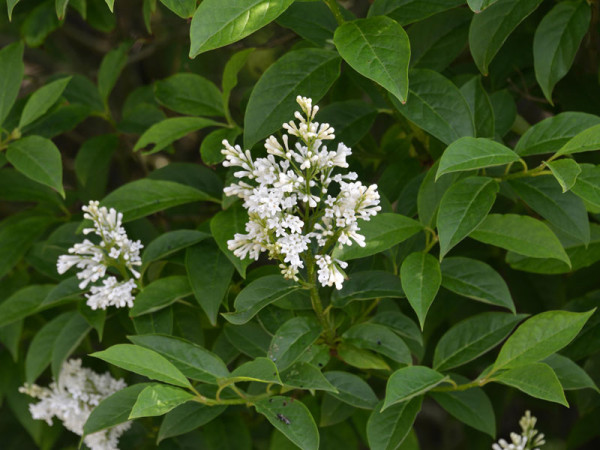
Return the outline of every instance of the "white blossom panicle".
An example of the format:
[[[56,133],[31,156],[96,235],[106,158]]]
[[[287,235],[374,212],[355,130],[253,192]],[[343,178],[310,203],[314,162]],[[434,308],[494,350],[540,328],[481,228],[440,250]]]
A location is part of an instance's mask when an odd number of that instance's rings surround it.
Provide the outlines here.
[[[253,160],[250,151],[223,140],[224,166],[238,168],[233,174],[239,180],[224,189],[224,194],[241,198],[249,216],[244,233],[237,233],[227,246],[237,257],[258,259],[262,252],[267,252],[270,258],[278,260],[282,274],[289,279],[298,280],[299,270],[305,268],[306,256],[312,251],[316,252],[315,260],[319,268],[318,279],[323,286],[334,286],[341,289],[345,276],[342,269],[348,266],[345,262],[332,258],[332,253],[336,246],[365,245],[365,237],[361,235],[358,219],[368,221],[380,211],[379,196],[376,185],[366,186],[357,180],[357,174],[353,172],[333,174],[335,170],[349,168],[347,157],[352,154],[351,149],[339,142],[335,151],[329,151],[324,141],[335,139],[334,129],[328,124],[313,121],[319,109],[310,98],[298,96],[297,101],[301,110],[294,113],[298,123],[291,121],[282,125],[287,132],[280,141],[272,135],[265,142],[267,157]],[[294,146],[289,143],[292,137],[298,138]]]
[[[28,407],[33,418],[37,420],[43,420],[52,426],[52,419],[55,417],[62,422],[64,427],[76,434],[83,435],[83,427],[93,409],[105,398],[126,387],[126,383],[122,380],[116,380],[108,373],[98,374],[88,368],[81,367],[81,359],[71,359],[63,364],[58,380],[51,383],[49,387],[41,387],[34,384],[21,387],[19,391],[40,400],[38,403],[31,403]],[[131,422],[125,422],[109,429],[100,431],[89,435],[84,438],[84,443],[92,450],[118,450],[118,438],[131,427]]]
[[[492,445],[492,450],[539,450],[539,448],[545,444],[544,436],[543,432],[538,434],[538,430],[535,429],[537,418],[531,415],[530,411],[526,411],[524,416],[520,419],[519,424],[521,428],[521,435],[513,432],[510,435],[511,442],[501,439]]]
[[[140,241],[133,241],[129,239],[122,225],[123,214],[113,208],[99,207],[99,201],[90,201],[88,205],[82,207],[84,218],[92,221],[93,227],[83,229],[84,234],[94,233],[100,240],[99,245],[85,238],[83,242],[76,244],[68,250],[69,254],[59,256],[57,263],[57,270],[61,275],[73,267],[80,269],[77,276],[80,281],[79,286],[83,290],[90,284],[102,281],[102,285],[91,285],[90,292],[86,295],[88,305],[93,309],[105,309],[110,306],[122,307],[127,306],[132,308],[134,298],[131,292],[137,287],[133,278],[139,278],[140,274],[136,268],[142,265],[140,251],[143,247]],[[119,282],[115,276],[107,276],[109,267],[115,267],[118,271],[134,277]]]

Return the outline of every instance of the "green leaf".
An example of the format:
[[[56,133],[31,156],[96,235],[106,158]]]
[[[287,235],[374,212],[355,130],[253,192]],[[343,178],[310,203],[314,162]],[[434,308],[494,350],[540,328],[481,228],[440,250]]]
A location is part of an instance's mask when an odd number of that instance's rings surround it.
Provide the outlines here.
[[[61,96],[66,87],[70,81],[72,77],[65,77],[47,84],[33,93],[26,103],[20,118],[19,124],[19,128],[23,128],[45,114],[57,101]]]
[[[472,388],[465,391],[447,392],[431,392],[429,395],[444,409],[458,420],[472,427],[489,435],[493,438],[496,436],[496,424],[494,410],[491,401],[481,388]]]
[[[407,29],[411,48],[411,59],[410,66],[415,67],[429,69],[440,72],[444,70],[463,50],[467,41],[469,24],[472,16],[468,11],[462,8],[456,8],[418,22]]]
[[[155,380],[187,388],[191,387],[191,385],[185,376],[170,362],[158,353],[149,349],[135,345],[127,344],[117,344],[103,351],[92,353],[90,356],[101,359],[111,364]]]
[[[113,134],[107,134],[94,137],[85,141],[79,150],[75,159],[75,171],[79,185],[82,189],[81,195],[91,199],[104,197],[108,179],[108,175],[112,157],[119,144],[119,140],[117,136]]]
[[[440,260],[451,249],[471,233],[485,218],[494,204],[499,187],[493,179],[485,177],[469,177],[454,184],[447,190],[441,200],[437,217],[437,224],[440,247]]]
[[[63,204],[55,191],[28,178],[12,168],[4,168],[0,170],[0,197],[3,201],[28,202],[36,202],[50,204]]]
[[[401,266],[400,275],[403,289],[410,304],[417,315],[422,330],[423,329],[427,313],[436,296],[441,284],[442,277],[438,260],[430,254],[423,252],[415,252],[406,257]]]
[[[117,48],[112,50],[105,55],[101,63],[98,74],[98,88],[101,98],[105,105],[107,106],[108,98],[127,62],[127,55],[131,47],[131,43],[126,41],[120,44]]]
[[[192,288],[195,298],[208,317],[212,325],[216,326],[218,312],[231,282],[234,270],[233,266],[224,255],[212,241],[206,241],[189,248],[186,252],[185,261],[189,282]]]
[[[235,369],[227,379],[228,382],[235,382],[252,381],[265,383],[282,385],[278,370],[275,364],[271,359],[263,357],[259,357],[241,365]]]
[[[143,266],[148,266],[151,262],[163,259],[183,249],[190,247],[199,242],[209,237],[209,234],[202,231],[181,229],[168,232],[162,234],[148,244],[143,251],[142,258]]]
[[[511,180],[510,185],[527,205],[557,228],[587,245],[590,241],[590,229],[588,215],[583,201],[574,194],[570,192],[563,193],[560,186],[552,176],[537,176]]]
[[[245,225],[249,219],[246,211],[239,203],[229,208],[214,215],[210,223],[211,232],[219,248],[234,266],[240,275],[245,279],[246,273],[246,269],[253,261],[249,258],[241,259],[234,255],[232,251],[228,249],[227,241],[233,239],[235,234],[245,232]]]
[[[125,222],[129,222],[175,206],[193,202],[206,201],[219,202],[206,193],[192,187],[170,181],[154,180],[145,178],[128,183],[118,188],[107,196],[101,202],[102,206],[112,207],[123,213]]]
[[[188,433],[199,427],[204,425],[212,421],[226,410],[228,406],[209,406],[194,402],[190,402],[182,404],[165,415],[158,432],[157,445],[163,440],[172,437]]]
[[[490,98],[482,85],[480,76],[475,76],[461,86],[460,90],[468,104],[474,119],[475,125],[476,137],[482,137],[493,138],[495,135],[495,123],[494,110]]]
[[[441,263],[442,281],[442,286],[447,289],[459,295],[486,303],[506,308],[515,313],[515,307],[508,287],[502,277],[490,266],[480,261],[463,257],[451,257],[446,259]]]
[[[470,236],[479,241],[506,249],[522,255],[538,258],[553,258],[564,262],[570,266],[570,260],[557,237],[544,223],[529,216],[510,214],[490,214]]]
[[[194,399],[194,395],[180,388],[168,385],[152,384],[141,391],[129,415],[129,419],[134,419],[142,417],[149,417],[163,415],[180,405]]]
[[[58,379],[62,367],[64,362],[79,345],[91,330],[91,327],[81,314],[75,314],[58,334],[54,343],[52,351],[51,369],[54,379]]]
[[[323,396],[320,411],[320,416],[319,427],[326,427],[340,423],[346,420],[356,412],[356,408],[349,405],[326,393]]]
[[[445,371],[465,364],[477,358],[492,349],[508,336],[518,323],[528,315],[522,314],[517,315],[500,312],[487,312],[467,318],[450,328],[440,339],[436,347],[433,359],[433,368],[440,371]]]
[[[342,341],[336,348],[339,358],[349,365],[361,369],[366,370],[370,369],[377,370],[384,370],[389,371],[390,367],[383,358],[375,354],[370,351],[359,348],[352,344]]]
[[[274,1],[268,0],[205,0],[200,5],[193,16],[190,30],[191,46],[189,56],[193,58],[204,52],[231,44],[249,35],[273,21],[292,4],[294,0],[278,0]]]
[[[359,348],[372,350],[400,363],[410,365],[412,361],[410,350],[401,338],[389,328],[383,325],[372,323],[360,323],[350,327],[342,336],[344,340]]]
[[[47,284],[42,285],[29,285],[19,290],[10,296],[0,304],[0,327],[7,325],[22,319],[38,311],[45,298],[55,285]]]
[[[591,151],[600,149],[600,124],[598,124],[580,132],[569,140],[556,152],[555,157],[564,155]]]
[[[283,324],[274,335],[271,342],[268,353],[268,357],[275,363],[279,370],[285,370],[298,360],[302,355],[319,337],[322,331],[321,327],[317,321],[312,317],[294,317]]]
[[[467,0],[467,2],[472,11],[476,13],[479,13],[497,1],[498,0]]]
[[[158,311],[172,304],[178,300],[188,296],[192,294],[192,290],[187,276],[170,276],[163,278],[159,278],[143,288],[140,293],[136,296],[134,304],[129,313],[130,317],[137,317],[141,315]]]
[[[282,123],[290,120],[297,109],[296,98],[300,93],[304,96],[310,97],[316,103],[322,98],[339,76],[340,70],[340,59],[337,53],[322,49],[308,48],[288,52],[271,65],[263,74],[253,89],[245,111],[244,122],[244,146],[250,148],[260,140],[280,129]]]
[[[53,217],[33,211],[24,211],[7,218],[0,222],[0,278],[5,275],[16,265],[31,246],[55,219]]]
[[[148,334],[157,333],[170,334],[173,330],[173,310],[171,306],[155,313],[144,315],[133,319],[133,323],[136,333],[141,334]]]
[[[571,1],[557,4],[547,13],[539,24],[534,35],[533,46],[534,65],[536,78],[546,98],[552,103],[552,91],[557,82],[565,76],[572,65],[581,42],[589,27],[591,18],[591,7],[586,1]]]
[[[122,423],[127,422],[132,408],[136,402],[140,392],[150,385],[150,383],[139,383],[124,388],[118,391],[101,401],[92,411],[83,427],[84,435],[89,435],[96,432],[107,429]]]
[[[295,2],[281,15],[277,18],[277,23],[282,26],[290,29],[303,38],[321,47],[332,41],[335,30],[338,25],[332,12],[324,2],[318,2]],[[349,10],[342,8],[341,11],[343,16],[349,20],[353,20],[354,16]]]
[[[24,64],[23,60],[24,46],[23,42],[19,41],[3,47],[0,51],[0,126],[3,124],[17,98],[20,88],[24,73]],[[17,2],[11,4],[7,4],[9,16],[10,19],[12,11]]]
[[[469,46],[475,63],[483,75],[488,75],[488,68],[490,63],[498,52],[508,37],[520,23],[538,7],[542,0],[498,0],[493,4],[480,13],[475,15],[472,20],[469,32]]]
[[[439,159],[428,170],[419,187],[417,195],[417,206],[419,221],[426,226],[433,227],[435,223],[440,203],[443,196],[448,189],[457,179],[458,175],[455,174],[441,178],[440,180],[436,180],[435,176],[439,163]]]
[[[377,111],[372,105],[360,100],[346,100],[332,103],[319,110],[319,121],[322,123],[329,123],[335,130],[335,137],[334,143],[338,142],[342,142],[349,147],[353,147],[361,141],[369,132],[377,115]]]
[[[234,302],[235,312],[225,313],[222,315],[231,323],[238,325],[246,323],[262,309],[272,303],[282,298],[288,294],[299,289],[298,284],[291,280],[286,280],[280,275],[267,275],[251,282],[239,293]]]
[[[396,20],[402,25],[416,22],[464,3],[464,0],[375,0],[369,9],[368,13],[368,17],[380,15],[386,15]]]
[[[599,390],[595,383],[585,370],[570,359],[565,356],[556,353],[551,355],[543,360],[542,362],[549,365],[554,371],[564,390],[573,390],[589,388],[598,392]]]
[[[565,311],[548,311],[535,315],[520,325],[504,344],[494,364],[494,370],[517,367],[542,360],[561,349],[574,339],[596,309],[583,313],[577,313]]]
[[[222,140],[226,140],[234,145],[235,141],[242,131],[238,126],[234,128],[220,128],[209,133],[202,141],[200,145],[200,152],[203,162],[208,165],[216,165],[222,162],[226,157],[220,152],[223,148]]]
[[[155,99],[162,105],[171,110],[183,114],[193,116],[224,116],[221,92],[212,82],[201,76],[193,73],[179,73],[155,83],[154,88]]]
[[[377,313],[371,320],[372,322],[384,325],[392,330],[400,336],[401,336],[415,354],[423,353],[423,341],[420,329],[416,323],[405,315],[398,311],[389,310]]]
[[[227,339],[238,351],[253,358],[265,357],[272,337],[259,325],[253,322],[250,322],[243,325],[234,325],[227,323],[224,328],[224,332]]]
[[[387,381],[386,392],[383,406],[380,411],[383,411],[395,404],[407,401],[423,394],[443,382],[447,381],[448,377],[426,366],[409,366],[400,369],[394,372]]]
[[[284,385],[300,389],[311,390],[321,390],[331,392],[337,392],[337,389],[331,385],[318,368],[311,364],[302,361],[298,361],[280,374],[282,380]]]
[[[369,447],[373,450],[395,450],[404,442],[412,428],[417,415],[421,408],[422,397],[418,397],[408,401],[394,405],[382,412],[383,401],[378,403],[370,415],[366,426],[366,430]]]
[[[152,353],[157,352],[184,375],[192,379],[208,383],[215,384],[217,379],[229,376],[229,372],[224,363],[218,356],[198,345],[192,343],[181,338],[165,335],[157,334],[150,334],[146,335],[132,335],[127,338],[138,346],[152,350]]]
[[[409,74],[410,86],[408,99],[403,106],[395,97],[391,98],[393,104],[404,117],[443,142],[448,145],[463,136],[474,136],[475,132],[473,119],[468,104],[458,88],[449,80],[439,73],[428,69],[412,69]]]
[[[378,16],[365,19],[360,19],[350,22],[346,22],[337,28],[334,35],[334,43],[343,59],[355,70],[364,76],[374,81],[386,89],[402,103],[406,102],[408,94],[408,69],[410,58],[410,44],[407,34],[397,22],[385,16]]]
[[[7,150],[6,157],[11,164],[20,172],[35,181],[50,187],[60,193],[63,198],[66,196],[62,184],[62,165],[60,152],[53,142],[48,139],[38,136],[29,136],[10,143]]]
[[[600,123],[600,117],[582,112],[564,112],[545,119],[532,126],[518,141],[514,151],[521,156],[534,155],[548,153],[552,153],[558,150],[572,138],[581,132]]]
[[[512,150],[497,142],[486,138],[464,137],[450,144],[441,157],[438,169],[436,175],[436,179],[447,173],[472,170],[503,165],[515,162],[519,160],[519,156]]]
[[[57,338],[60,332],[66,325],[76,312],[71,311],[62,314],[54,318],[37,331],[29,346],[25,360],[25,378],[28,383],[32,383],[41,375],[51,362],[52,358],[52,349]]]
[[[248,49],[241,50],[232,55],[225,66],[222,79],[222,98],[223,106],[226,111],[229,107],[229,100],[231,92],[238,83],[238,75],[240,71],[244,66],[249,56],[254,50],[254,48],[246,48]]]
[[[165,6],[176,14],[180,17],[186,19],[192,17],[196,9],[196,0],[160,0]]]
[[[361,247],[356,244],[350,246],[346,246],[341,249],[337,248],[333,251],[333,256],[338,259],[345,260],[357,259],[376,254],[388,249],[409,238],[418,232],[422,230],[423,226],[416,221],[403,215],[391,213],[382,213],[373,217],[368,221],[359,221],[360,234],[365,236],[365,246]]]
[[[578,176],[575,185],[571,188],[572,192],[594,207],[600,209],[600,166],[596,166],[589,164],[581,164],[580,166],[582,171],[580,175]]]
[[[552,402],[558,403],[568,407],[570,407],[565,397],[563,389],[556,375],[550,366],[543,363],[534,363],[510,369],[494,376],[492,380],[516,388],[533,397]]]
[[[42,303],[41,308],[50,308],[66,302],[80,298],[80,294],[86,291],[78,286],[80,281],[75,275],[62,281],[51,290]]]
[[[379,298],[393,298],[404,297],[404,293],[402,289],[402,285],[399,277],[389,272],[377,270],[369,270],[371,271],[358,272],[352,273],[350,279],[344,283],[342,289],[333,291],[331,298],[332,304],[336,307],[343,308],[353,301],[361,301]]]
[[[274,396],[267,399],[263,399],[254,403],[257,412],[265,416],[269,422],[302,450],[317,450],[319,447],[319,431],[310,412],[306,406],[299,400],[291,401],[290,398],[282,396]]]
[[[69,3],[69,0],[55,0],[55,7],[57,16],[59,20],[63,20],[65,16],[67,7]]]
[[[214,126],[221,126],[221,124],[212,120],[199,117],[175,117],[163,120],[151,126],[139,139],[134,147],[134,152],[147,147],[147,146],[152,145],[149,149],[144,151],[145,154],[153,154],[165,148],[175,141],[191,133],[204,128]]]
[[[378,399],[373,390],[366,381],[354,374],[338,371],[329,371],[324,374],[327,379],[339,392],[330,394],[339,400],[354,407],[364,409],[373,409],[377,403]]]
[[[114,11],[114,0],[105,0],[105,2],[109,9],[112,14]]]
[[[550,162],[543,162],[550,170],[562,188],[563,193],[571,189],[575,185],[578,175],[581,173],[582,169],[577,162],[569,158],[564,158]]]

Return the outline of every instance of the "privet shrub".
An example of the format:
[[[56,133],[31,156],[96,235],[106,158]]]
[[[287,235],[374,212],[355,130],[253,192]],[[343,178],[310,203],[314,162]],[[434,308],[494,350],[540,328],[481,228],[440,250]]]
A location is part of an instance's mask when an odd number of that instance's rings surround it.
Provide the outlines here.
[[[322,1],[280,0],[6,0],[0,15],[0,414],[1,448],[180,449],[534,449],[598,448],[600,357],[600,222],[600,115],[598,2],[581,0],[326,0]]]

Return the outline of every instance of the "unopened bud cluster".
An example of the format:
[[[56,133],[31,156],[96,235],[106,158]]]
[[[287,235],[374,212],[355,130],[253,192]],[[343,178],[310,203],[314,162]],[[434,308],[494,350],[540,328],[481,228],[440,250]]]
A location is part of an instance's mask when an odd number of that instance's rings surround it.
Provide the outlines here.
[[[531,415],[530,411],[526,411],[524,416],[520,419],[519,424],[521,428],[521,434],[513,433],[510,434],[511,443],[503,439],[501,439],[492,445],[492,450],[539,450],[539,448],[545,444],[544,436],[543,432],[538,434],[538,430],[535,429],[537,418]]]
[[[378,193],[376,185],[366,186],[361,183],[354,172],[334,173],[338,169],[348,169],[347,156],[351,155],[351,150],[341,142],[333,152],[322,143],[335,138],[334,129],[328,124],[313,121],[319,106],[313,106],[311,99],[298,96],[297,101],[301,109],[294,114],[300,123],[291,122],[282,124],[287,133],[283,135],[281,142],[272,135],[264,142],[268,157],[253,160],[250,152],[223,140],[224,166],[240,168],[233,175],[240,180],[224,189],[225,195],[241,197],[249,215],[244,234],[236,234],[233,240],[228,241],[228,247],[237,257],[258,259],[261,252],[268,252],[269,257],[278,261],[282,273],[286,278],[298,280],[300,269],[304,268],[307,253],[316,245],[315,261],[318,266],[318,280],[324,286],[335,285],[337,289],[341,289],[344,278],[342,270],[348,264],[332,257],[333,248],[353,245],[365,246],[365,238],[359,232],[358,219],[368,220],[380,210]],[[296,138],[296,145],[291,145],[290,138]]]
[[[136,287],[135,278],[139,278],[140,274],[135,268],[141,265],[140,251],[144,246],[138,241],[133,241],[128,238],[125,230],[122,225],[123,214],[113,208],[99,207],[99,201],[90,201],[88,205],[82,207],[84,218],[92,221],[94,227],[83,229],[84,234],[94,233],[99,239],[98,244],[86,239],[82,242],[75,245],[68,250],[69,254],[60,256],[57,262],[57,270],[61,275],[74,266],[79,269],[77,276],[80,281],[79,288],[84,289],[90,284],[90,289],[86,296],[88,305],[93,309],[105,309],[110,306],[121,307],[132,307],[134,298],[132,292]],[[119,280],[115,275],[109,273],[110,266],[118,272],[126,279]],[[101,281],[103,284],[92,284]]]
[[[35,384],[22,386],[19,391],[40,400],[38,403],[32,403],[28,406],[33,419],[46,421],[50,426],[54,417],[60,420],[68,430],[81,436],[85,433],[83,427],[93,409],[103,400],[114,393],[126,387],[126,383],[122,380],[117,380],[111,377],[109,373],[98,374],[88,368],[82,368],[80,359],[71,359],[63,364],[58,380],[53,381],[48,387],[41,387]],[[125,422],[114,427],[88,435],[84,439],[84,443],[92,450],[118,450],[118,438],[131,427],[131,422]]]

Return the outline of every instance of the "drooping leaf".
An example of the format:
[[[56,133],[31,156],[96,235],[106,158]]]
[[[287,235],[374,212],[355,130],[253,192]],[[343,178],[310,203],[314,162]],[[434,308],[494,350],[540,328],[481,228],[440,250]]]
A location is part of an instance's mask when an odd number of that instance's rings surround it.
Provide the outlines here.
[[[90,355],[122,368],[155,380],[187,388],[191,386],[187,379],[172,363],[155,351],[135,345],[127,344],[117,344],[105,350],[93,353]]]
[[[55,285],[48,284],[30,285],[23,288],[14,293],[0,304],[0,327],[7,325],[22,319],[38,311],[49,292],[53,289]]]
[[[3,47],[0,51],[0,126],[3,124],[17,98],[24,73],[24,65],[23,58],[24,46],[23,42],[19,41]],[[17,2],[7,2],[9,18],[11,17],[12,10]]]
[[[569,158],[563,158],[558,160],[544,163],[549,168],[561,187],[563,193],[571,189],[575,184],[578,176],[582,170],[578,163]]]
[[[23,128],[45,114],[56,102],[60,97],[71,79],[71,77],[65,77],[47,84],[33,93],[26,103],[20,118],[19,124],[19,128]]]
[[[380,410],[384,411],[391,406],[399,403],[408,401],[423,394],[438,385],[448,380],[444,375],[426,366],[408,366],[395,371],[390,377],[387,382],[385,398],[383,406]]]
[[[477,66],[483,75],[487,75],[489,65],[509,36],[519,24],[537,8],[542,0],[497,0],[490,7],[475,15],[471,23],[469,34],[469,44],[472,56]]]
[[[374,450],[390,450],[397,449],[404,442],[413,426],[416,416],[421,409],[422,397],[418,397],[411,400],[394,405],[382,411],[383,402],[379,402],[369,417],[366,427],[367,438],[370,448]]]
[[[173,111],[183,114],[193,116],[223,116],[224,112],[221,97],[221,92],[212,82],[201,76],[193,73],[179,73],[155,83],[154,92],[156,99],[160,104]]]
[[[107,53],[104,57],[100,66],[98,74],[98,90],[105,105],[107,104],[109,96],[127,62],[128,53],[132,44],[126,40],[116,48]]]
[[[591,151],[600,149],[600,124],[586,129],[577,134],[569,140],[557,151],[555,155],[558,156]]]
[[[407,34],[398,23],[386,16],[377,16],[369,18],[346,22],[335,30],[334,42],[342,58],[354,69],[362,75],[376,82],[385,88],[401,102],[406,102],[408,91],[408,69],[410,58],[410,44]]]
[[[573,1],[556,4],[552,10],[546,14],[538,26],[534,35],[533,48],[534,64],[536,78],[546,98],[552,103],[552,91],[557,82],[565,76],[573,63],[575,56],[580,44],[588,29],[591,18],[591,9],[589,3]]]
[[[409,73],[409,81],[410,85],[408,98],[404,106],[394,96],[391,99],[398,111],[407,119],[448,145],[463,136],[474,136],[475,132],[473,119],[468,104],[456,86],[449,80],[439,73],[428,69],[412,69]]]
[[[48,139],[38,136],[29,136],[10,143],[6,153],[6,157],[11,164],[20,172],[35,181],[50,187],[60,193],[64,199],[65,193],[62,184],[62,164],[60,152],[53,142]]]
[[[586,202],[596,208],[600,209],[600,166],[596,166],[589,164],[580,164],[581,170],[582,170],[571,190]]]
[[[235,312],[222,314],[226,319],[233,324],[240,325],[247,322],[263,308],[300,288],[297,284],[291,280],[287,280],[280,275],[269,275],[260,278],[252,282],[241,291],[236,298],[234,304]]]
[[[308,48],[288,52],[269,67],[261,77],[253,89],[245,111],[244,126],[244,146],[249,148],[259,141],[280,128],[282,123],[292,119],[294,113],[298,108],[296,98],[299,93],[310,98],[315,102],[321,99],[338,77],[340,72],[340,59],[337,53],[321,49],[312,49]],[[262,4],[267,0],[261,0]]]
[[[202,201],[218,202],[212,196],[195,188],[169,181],[155,180],[145,178],[128,183],[114,190],[101,201],[102,206],[112,207],[123,213],[125,222],[132,221],[169,208],[187,203]]]
[[[180,17],[184,19],[192,17],[196,9],[196,0],[160,0],[162,4],[163,4],[172,11]]]
[[[479,241],[504,248],[522,255],[540,258],[552,258],[560,260],[570,265],[570,261],[559,240],[544,223],[529,216],[510,214],[490,214],[469,236]]]
[[[217,317],[219,309],[229,287],[234,270],[233,265],[229,262],[227,258],[212,241],[206,241],[189,248],[186,252],[185,262],[189,283],[192,288],[195,298],[210,320],[211,324],[216,325]]]
[[[423,329],[427,313],[436,296],[441,284],[442,277],[438,260],[429,254],[424,252],[415,252],[410,255],[403,261],[400,272],[401,280],[403,289],[410,304],[417,315],[422,329]]]
[[[180,338],[166,335],[154,334],[138,335],[129,336],[129,340],[138,346],[144,347],[160,354],[187,377],[207,383],[214,384],[218,378],[228,377],[229,372],[224,363],[219,357],[202,347],[193,343]]]
[[[472,170],[503,165],[515,162],[519,160],[519,156],[512,150],[497,142],[486,138],[463,137],[454,142],[446,149],[441,158],[436,175],[436,179],[447,173]]]
[[[530,318],[521,325],[517,329],[504,344],[494,364],[494,369],[513,368],[536,362],[542,360],[561,349],[574,339],[596,309],[583,313],[577,313],[565,311],[547,311],[536,315]]]
[[[266,417],[269,422],[302,450],[317,450],[319,447],[319,432],[312,415],[307,407],[300,400],[291,401],[288,397],[280,396],[274,396],[267,399],[263,399],[258,401],[254,404],[256,411]]]
[[[86,140],[80,147],[75,160],[75,168],[78,184],[81,190],[80,194],[85,199],[94,199],[104,197],[108,179],[111,159],[119,144],[119,140],[117,136],[113,134],[105,134]]]
[[[358,376],[347,372],[335,371],[330,371],[323,374],[327,379],[338,391],[338,393],[331,393],[332,396],[345,403],[361,409],[373,409],[378,401],[377,397],[368,383]]]
[[[272,336],[267,333],[261,326],[254,322],[249,322],[243,325],[234,325],[227,323],[224,328],[224,333],[228,341],[240,352],[252,358],[264,357],[267,353]]]
[[[598,392],[599,390],[595,383],[585,370],[573,361],[565,356],[555,353],[544,359],[542,362],[549,365],[554,371],[564,390],[572,390],[589,388]]]
[[[165,414],[180,405],[194,399],[194,395],[180,388],[168,385],[158,384],[153,384],[143,389],[139,394],[137,399],[130,412],[129,419],[133,419],[143,417],[157,416]]]
[[[365,236],[365,246],[361,247],[357,244],[353,244],[349,246],[344,246],[342,249],[336,248],[333,254],[336,259],[347,260],[361,258],[375,254],[390,248],[399,243],[404,241],[418,232],[423,228],[421,224],[403,215],[390,213],[383,213],[375,216],[368,221],[359,221],[360,233]]]
[[[503,307],[515,312],[515,307],[510,292],[506,283],[500,275],[490,266],[480,261],[463,257],[451,257],[446,259],[441,263],[442,281],[442,286],[459,295],[486,303]]]
[[[474,119],[476,135],[476,137],[482,137],[493,138],[495,135],[495,119],[493,106],[489,96],[483,87],[480,76],[475,76],[461,86],[460,90],[468,104]]]
[[[130,317],[136,317],[157,311],[166,307],[179,300],[192,294],[192,290],[187,276],[168,276],[170,277],[160,278],[145,286],[137,295],[133,306],[130,310]]]
[[[58,379],[63,363],[79,345],[91,330],[92,328],[83,316],[79,313],[72,316],[56,338],[52,349],[51,368],[54,379]]]
[[[503,372],[494,376],[493,380],[518,389],[533,397],[561,404],[567,407],[569,406],[564,394],[563,389],[556,375],[549,365],[542,363],[532,363],[527,365],[523,365]]]
[[[466,319],[450,328],[441,338],[436,347],[433,359],[433,369],[445,371],[464,364],[480,356],[493,348],[506,338],[518,323],[527,316],[523,314],[517,315],[499,312],[487,312]]]
[[[471,233],[486,217],[494,203],[499,187],[493,179],[485,177],[469,177],[454,184],[447,190],[440,202],[439,211],[437,215],[437,223],[441,259],[452,248]]]

